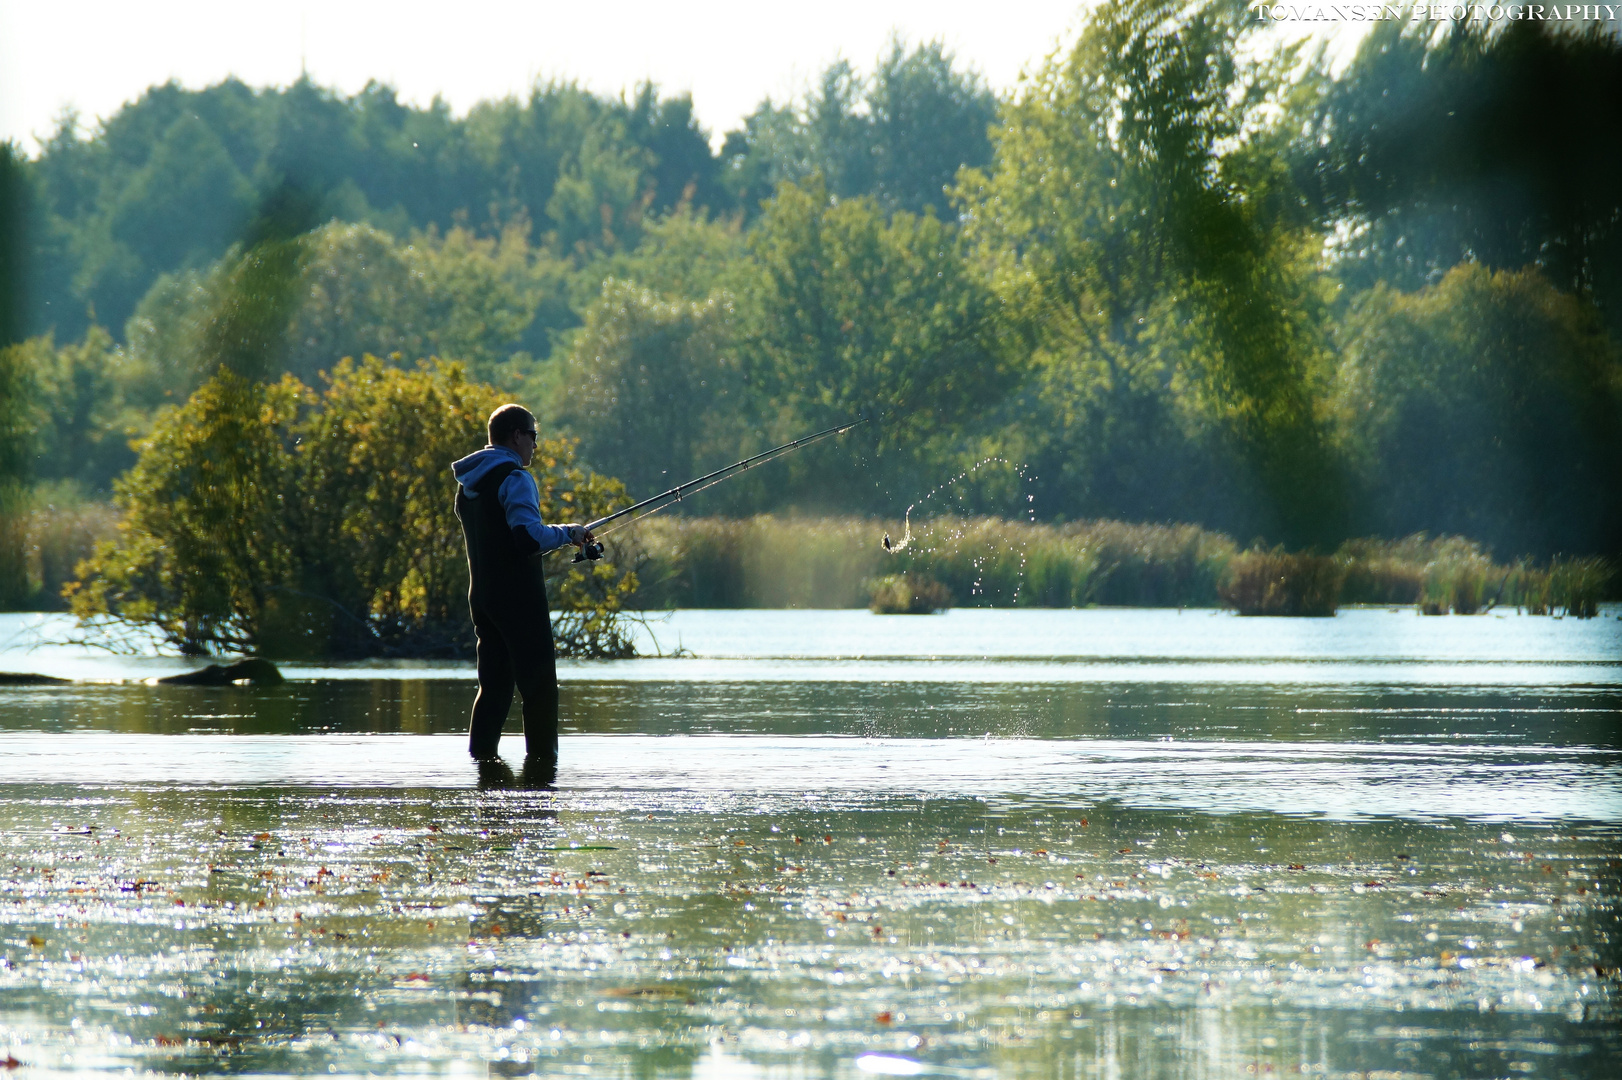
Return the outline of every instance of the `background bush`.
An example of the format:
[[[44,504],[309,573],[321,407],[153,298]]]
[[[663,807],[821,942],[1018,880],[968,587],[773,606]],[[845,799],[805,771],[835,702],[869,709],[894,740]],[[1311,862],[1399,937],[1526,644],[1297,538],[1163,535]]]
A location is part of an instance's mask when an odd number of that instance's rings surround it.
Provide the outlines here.
[[[453,510],[450,462],[484,444],[484,419],[500,398],[492,388],[467,381],[457,364],[424,365],[406,372],[369,357],[339,365],[320,395],[291,378],[261,385],[223,369],[180,408],[168,411],[142,445],[136,466],[118,485],[118,502],[124,513],[115,537],[100,544],[70,589],[73,612],[84,618],[110,617],[151,626],[189,653],[224,651],[279,656],[470,656],[465,551]],[[635,576],[610,564],[554,563],[548,582],[560,651],[582,655],[619,655],[629,648],[617,617],[622,598],[636,588]],[[569,443],[550,439],[539,447],[532,468],[540,486],[543,517],[550,521],[587,520],[624,501],[620,485],[578,469]]]

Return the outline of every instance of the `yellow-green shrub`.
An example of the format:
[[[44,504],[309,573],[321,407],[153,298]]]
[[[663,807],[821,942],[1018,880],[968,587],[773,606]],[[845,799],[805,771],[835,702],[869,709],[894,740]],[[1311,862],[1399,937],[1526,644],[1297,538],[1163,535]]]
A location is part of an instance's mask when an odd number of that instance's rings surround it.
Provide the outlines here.
[[[1244,552],[1233,559],[1221,590],[1223,602],[1243,616],[1333,616],[1338,603],[1344,571],[1331,557],[1275,550],[1255,550]]]
[[[371,357],[338,365],[319,396],[290,376],[268,386],[222,370],[183,406],[162,414],[134,469],[118,482],[116,500],[124,515],[115,538],[100,545],[69,592],[73,610],[83,618],[112,617],[150,625],[183,650],[263,653],[283,656],[466,655],[471,648],[465,554],[454,512],[450,462],[484,444],[484,419],[501,398],[494,389],[467,381],[459,365],[434,363],[405,371]],[[548,585],[561,652],[621,656],[630,650],[618,613],[636,578],[615,563],[558,564]],[[624,503],[616,481],[588,475],[573,464],[573,444],[552,440],[539,446],[533,467],[547,521],[588,520]]]

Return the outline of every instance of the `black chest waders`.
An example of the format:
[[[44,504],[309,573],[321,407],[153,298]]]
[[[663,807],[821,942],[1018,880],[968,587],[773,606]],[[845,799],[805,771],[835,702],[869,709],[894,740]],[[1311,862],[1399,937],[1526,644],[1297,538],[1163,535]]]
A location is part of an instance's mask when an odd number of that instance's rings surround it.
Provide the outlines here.
[[[558,688],[553,639],[539,549],[527,536],[521,540],[508,525],[498,492],[503,482],[521,467],[508,461],[492,468],[473,488],[478,497],[470,499],[459,484],[454,507],[466,541],[470,577],[469,604],[477,640],[478,695],[473,706],[469,732],[469,753],[476,759],[494,759],[515,688],[521,694],[527,765],[555,768],[558,734]]]

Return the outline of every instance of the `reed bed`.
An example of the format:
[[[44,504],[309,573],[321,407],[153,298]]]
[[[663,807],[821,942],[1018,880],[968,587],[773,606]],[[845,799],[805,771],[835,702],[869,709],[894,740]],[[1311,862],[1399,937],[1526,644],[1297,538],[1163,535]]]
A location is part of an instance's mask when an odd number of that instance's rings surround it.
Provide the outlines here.
[[[62,595],[64,584],[75,579],[76,564],[90,555],[98,542],[114,535],[119,517],[117,510],[106,502],[83,499],[70,489],[43,489],[24,493],[0,505],[0,610],[66,610],[67,604]]]
[[[653,609],[688,607],[711,608],[849,608],[865,606],[870,598],[869,583],[886,572],[885,555],[875,523],[855,518],[781,518],[763,515],[745,519],[657,517],[638,524],[618,546],[634,558],[640,588],[627,605]]]
[[[1255,550],[1244,552],[1230,562],[1229,572],[1219,590],[1224,604],[1247,616],[1285,616],[1326,617],[1335,614],[1345,576],[1345,567],[1334,558],[1307,553],[1291,553],[1277,549],[1269,551]]]
[[[927,575],[905,573],[882,576],[873,583],[868,608],[877,614],[929,614],[939,612],[951,607],[951,595],[946,587]]]
[[[1534,614],[1593,618],[1601,602],[1617,599],[1622,580],[1613,561],[1595,557],[1560,557],[1541,567],[1524,560],[1499,564],[1480,544],[1461,537],[1419,534],[1395,540],[1369,538],[1346,541],[1330,556],[1257,549],[1242,551],[1229,536],[1190,525],[1153,525],[1104,520],[1049,525],[985,518],[942,517],[912,524],[910,539],[904,524],[851,517],[786,517],[765,515],[744,519],[656,517],[614,536],[617,557],[633,563],[641,583],[628,608],[860,608],[923,611],[949,607],[1226,606],[1250,614],[1329,614],[1348,603],[1415,607],[1429,614],[1471,614],[1512,607]],[[117,510],[64,488],[15,493],[0,506],[0,610],[59,610],[76,565],[117,528]],[[880,541],[888,534],[897,550],[888,552]]]
[[[1360,539],[1344,543],[1334,556],[1346,570],[1341,603],[1414,605],[1427,614],[1478,614],[1497,607],[1515,607],[1532,614],[1595,617],[1600,601],[1617,598],[1617,587],[1622,584],[1611,561],[1600,557],[1558,557],[1542,568],[1524,560],[1501,565],[1480,544],[1457,536],[1430,537],[1422,532],[1399,540]]]
[[[1474,614],[1511,605],[1536,614],[1590,615],[1622,585],[1612,565],[1602,558],[1558,559],[1545,566],[1496,562],[1482,546],[1462,537],[1417,535],[1395,540],[1371,538],[1348,541],[1330,555],[1240,548],[1229,536],[1192,525],[1152,525],[1103,520],[1051,525],[983,518],[944,517],[910,524],[845,517],[798,518],[767,515],[745,519],[659,517],[621,535],[623,557],[634,557],[642,584],[631,604],[646,607],[922,609],[925,599],[912,600],[913,583],[929,582],[929,607],[1227,606],[1246,614],[1328,615],[1344,604],[1411,606],[1436,614]],[[896,550],[882,547],[887,535]]]
[[[1152,606],[1212,606],[1218,602],[1218,586],[1237,548],[1228,537],[1189,525],[1138,525],[1109,521],[1043,525],[986,518],[940,518],[913,525],[909,539],[904,523],[848,518],[790,518],[765,515],[742,520],[703,518],[656,518],[640,524],[626,550],[634,550],[642,586],[635,601],[646,607],[862,607],[894,588],[894,577],[937,582],[952,606],[1074,607],[1101,604]],[[885,535],[892,537],[893,553],[881,545]]]
[[[1149,525],[1107,521],[1044,525],[979,518],[940,518],[916,527],[910,542],[897,553],[897,562],[905,570],[929,575],[946,585],[961,606],[1079,607],[1095,604],[1146,606],[1211,606],[1217,602],[1219,585],[1237,548],[1228,537],[1189,525]]]

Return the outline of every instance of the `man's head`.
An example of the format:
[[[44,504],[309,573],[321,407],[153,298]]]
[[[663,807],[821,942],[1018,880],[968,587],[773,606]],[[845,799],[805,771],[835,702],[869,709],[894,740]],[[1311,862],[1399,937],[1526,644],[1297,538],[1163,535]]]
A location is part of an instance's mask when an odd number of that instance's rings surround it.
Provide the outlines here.
[[[490,416],[487,423],[487,432],[490,445],[504,447],[517,453],[525,466],[530,465],[536,446],[538,435],[534,415],[520,405],[509,403],[498,407]]]

